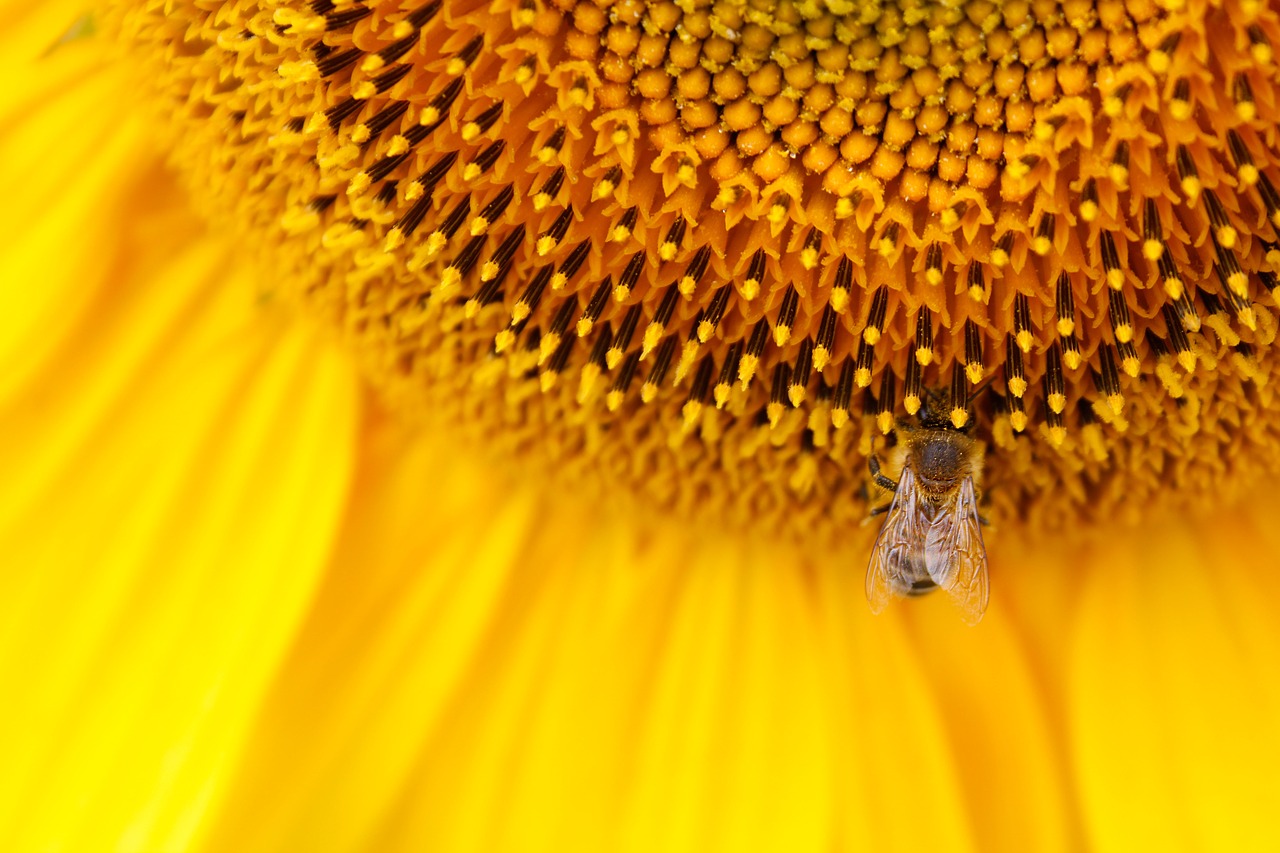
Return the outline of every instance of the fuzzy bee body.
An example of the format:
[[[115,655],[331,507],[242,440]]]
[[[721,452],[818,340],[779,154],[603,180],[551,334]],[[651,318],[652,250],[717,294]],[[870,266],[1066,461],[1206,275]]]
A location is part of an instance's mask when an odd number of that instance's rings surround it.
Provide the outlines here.
[[[937,423],[918,426],[901,423],[897,429],[898,444],[893,450],[886,470],[897,473],[897,481],[886,475],[875,455],[869,462],[873,481],[894,494],[867,566],[866,592],[872,611],[878,613],[895,597],[922,595],[940,587],[956,602],[970,625],[980,620],[986,608],[989,594],[986,553],[981,531],[978,501],[984,453],[981,443],[960,431]]]

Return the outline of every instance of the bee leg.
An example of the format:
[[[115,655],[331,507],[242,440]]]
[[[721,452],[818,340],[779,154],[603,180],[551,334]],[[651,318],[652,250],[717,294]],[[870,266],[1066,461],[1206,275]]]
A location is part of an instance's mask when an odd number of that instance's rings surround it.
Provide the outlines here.
[[[881,487],[891,492],[896,492],[898,483],[890,479],[881,473],[880,463],[878,457],[873,454],[868,458],[868,466],[873,480]]]
[[[981,514],[977,514],[977,518],[980,524],[983,526],[991,527],[989,520]]]

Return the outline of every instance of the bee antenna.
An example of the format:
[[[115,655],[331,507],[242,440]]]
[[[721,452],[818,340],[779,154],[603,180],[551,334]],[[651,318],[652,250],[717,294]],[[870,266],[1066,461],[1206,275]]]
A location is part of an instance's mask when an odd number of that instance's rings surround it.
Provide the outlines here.
[[[987,391],[992,385],[996,376],[994,374],[981,381],[970,396],[970,404],[976,403],[983,393]]]
[[[994,374],[989,376],[979,383],[969,397],[969,408],[972,411],[985,392],[987,392],[992,386],[995,378]]]

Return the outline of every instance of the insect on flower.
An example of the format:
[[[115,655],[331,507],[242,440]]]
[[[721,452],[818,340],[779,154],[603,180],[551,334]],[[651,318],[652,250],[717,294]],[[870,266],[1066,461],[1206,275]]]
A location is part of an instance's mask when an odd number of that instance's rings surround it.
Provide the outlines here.
[[[986,551],[980,529],[984,521],[977,510],[985,447],[963,427],[958,428],[922,407],[917,425],[900,420],[895,429],[897,442],[884,469],[874,452],[868,460],[872,481],[894,494],[888,507],[873,510],[873,514],[887,513],[873,548],[866,575],[866,592],[872,613],[880,613],[893,597],[922,595],[941,587],[960,608],[966,623],[977,624],[988,605],[989,589]],[[885,470],[900,472],[896,481],[886,475]]]

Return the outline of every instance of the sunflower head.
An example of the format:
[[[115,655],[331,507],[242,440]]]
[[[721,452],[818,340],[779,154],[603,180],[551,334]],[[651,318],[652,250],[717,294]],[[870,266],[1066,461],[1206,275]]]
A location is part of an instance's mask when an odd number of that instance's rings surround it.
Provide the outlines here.
[[[474,424],[485,442],[650,505],[773,527],[822,544],[837,539],[866,514],[866,459],[896,424],[932,404],[985,443],[989,515],[1044,530],[1163,509],[1240,487],[1275,459],[1271,429],[1280,206],[1277,128],[1277,10],[1253,1],[846,2],[533,0],[214,3],[176,0],[124,8],[122,19],[173,119],[177,160],[215,209],[230,217],[288,292],[341,327],[391,404],[412,419],[439,413]]]

